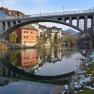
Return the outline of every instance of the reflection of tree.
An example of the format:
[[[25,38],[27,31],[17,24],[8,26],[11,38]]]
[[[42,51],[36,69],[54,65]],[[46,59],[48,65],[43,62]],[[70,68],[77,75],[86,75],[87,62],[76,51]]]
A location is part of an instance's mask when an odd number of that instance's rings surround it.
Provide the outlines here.
[[[1,49],[0,52],[0,57],[1,57],[5,54],[7,53],[7,49]]]
[[[10,51],[9,54],[10,62],[14,64],[15,64],[17,60],[17,56],[18,52],[16,51]]]
[[[72,54],[76,52],[75,49],[71,48],[64,48],[66,49],[62,49],[62,56],[66,56],[64,57],[69,58]]]

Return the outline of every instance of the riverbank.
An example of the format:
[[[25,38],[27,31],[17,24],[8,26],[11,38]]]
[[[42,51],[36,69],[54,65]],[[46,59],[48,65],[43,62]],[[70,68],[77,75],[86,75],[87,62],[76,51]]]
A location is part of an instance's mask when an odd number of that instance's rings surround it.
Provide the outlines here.
[[[68,47],[69,48],[71,46],[65,46],[60,44],[46,45],[42,44],[44,45],[37,45],[37,44],[33,46],[27,46],[22,44],[14,43],[0,43],[0,49],[25,49],[38,48],[44,48],[57,47]],[[75,46],[74,44],[73,46]]]
[[[9,48],[5,45],[7,44],[2,43],[0,43],[0,49],[7,49]]]
[[[74,94],[94,94],[94,90],[84,90],[86,91],[81,91],[77,93]]]

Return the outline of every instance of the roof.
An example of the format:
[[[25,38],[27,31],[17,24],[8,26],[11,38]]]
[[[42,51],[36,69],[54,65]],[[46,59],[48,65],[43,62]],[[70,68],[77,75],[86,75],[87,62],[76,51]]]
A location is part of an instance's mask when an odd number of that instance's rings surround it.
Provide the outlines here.
[[[39,31],[37,29],[31,28],[25,28],[23,27],[18,29],[25,29],[30,30],[34,30]]]

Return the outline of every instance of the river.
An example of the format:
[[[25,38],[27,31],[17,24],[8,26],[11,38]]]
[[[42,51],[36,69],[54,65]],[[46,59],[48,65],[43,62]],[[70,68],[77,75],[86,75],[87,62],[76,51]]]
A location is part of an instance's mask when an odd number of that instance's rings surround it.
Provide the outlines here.
[[[0,58],[0,94],[64,94],[67,92],[67,94],[72,94],[69,92],[73,92],[78,89],[81,90],[78,88],[82,88],[81,84],[83,80],[85,80],[89,77],[91,82],[91,78],[90,77],[86,75],[85,70],[86,72],[87,67],[82,67],[85,66],[86,66],[86,64],[81,62],[86,62],[87,58],[88,57],[85,57],[89,55],[90,51],[86,49],[84,50],[80,50],[80,52],[77,48],[55,47],[48,47],[50,48],[46,48],[34,49],[35,48],[29,49],[18,50],[12,49],[4,51],[1,51]],[[73,88],[68,88],[71,86]],[[76,85],[78,84],[79,86]],[[88,52],[88,55],[87,54]],[[89,73],[88,74],[89,76]],[[67,90],[66,89],[67,87]]]

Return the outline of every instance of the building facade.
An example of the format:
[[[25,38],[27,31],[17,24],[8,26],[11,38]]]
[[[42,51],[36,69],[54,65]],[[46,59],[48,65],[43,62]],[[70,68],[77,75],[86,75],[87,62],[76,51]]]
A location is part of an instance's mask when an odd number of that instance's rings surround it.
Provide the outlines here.
[[[24,28],[21,28],[17,29],[16,33],[17,31],[17,42],[25,46],[35,46],[37,44],[38,40],[38,30],[36,29],[32,29]]]

